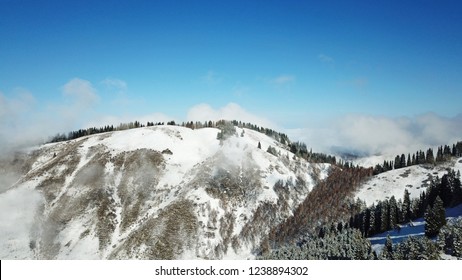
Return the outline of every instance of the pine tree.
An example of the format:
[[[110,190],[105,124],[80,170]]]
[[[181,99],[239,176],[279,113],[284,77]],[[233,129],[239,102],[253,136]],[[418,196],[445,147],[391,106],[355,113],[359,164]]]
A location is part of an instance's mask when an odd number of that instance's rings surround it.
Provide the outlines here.
[[[394,196],[392,196],[389,201],[389,228],[395,228],[398,222],[398,216],[399,218],[398,212],[398,208],[396,200]]]
[[[387,260],[393,260],[393,242],[390,236],[388,234],[385,242],[385,246],[382,252],[382,259]]]
[[[384,232],[390,229],[390,221],[389,216],[390,218],[389,204],[387,200],[386,200],[382,202],[381,213],[381,219],[380,232]]]
[[[398,154],[395,158],[394,163],[394,169],[398,169],[402,167],[401,164],[401,160],[399,155]]]
[[[425,235],[431,238],[431,237],[435,237],[438,233],[440,229],[440,228],[444,226],[446,222],[445,215],[445,210],[443,206],[443,202],[439,196],[438,196],[435,201],[433,207],[429,206],[428,204],[427,210],[425,214]]]
[[[400,168],[402,168],[406,167],[406,158],[404,154],[402,154],[400,158]]]
[[[402,212],[403,216],[402,218],[405,223],[409,222],[411,219],[411,205],[410,194],[408,190],[406,189],[405,188],[404,194],[402,208]]]
[[[430,164],[433,164],[435,160],[434,157],[433,153],[433,149],[429,148],[427,151],[426,158],[426,162]]]

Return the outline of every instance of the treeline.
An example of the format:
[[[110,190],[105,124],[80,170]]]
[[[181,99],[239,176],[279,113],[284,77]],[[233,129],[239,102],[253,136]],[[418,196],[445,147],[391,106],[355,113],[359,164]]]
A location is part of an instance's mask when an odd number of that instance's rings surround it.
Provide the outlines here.
[[[394,161],[384,161],[383,164],[377,164],[374,168],[374,175],[375,175],[394,169],[398,169],[410,166],[424,164],[434,164],[444,162],[448,160],[452,157],[462,157],[462,142],[458,142],[452,145],[452,149],[449,145],[439,146],[435,156],[433,149],[429,148],[426,152],[420,150],[415,153],[411,155],[410,153],[406,156],[405,154],[397,155],[396,156]]]
[[[167,125],[171,125],[185,127],[192,129],[209,128],[223,128],[228,121],[222,120],[217,121],[193,122],[183,122],[178,125],[175,121],[163,122],[148,122],[144,125],[138,121],[127,123],[122,123],[117,126],[109,125],[100,128],[94,127],[72,131],[67,134],[60,133],[50,139],[49,143],[53,143],[58,142],[71,140],[90,135],[103,133],[107,132],[118,131],[136,128]],[[240,128],[245,128],[260,132],[274,139],[284,145],[290,145],[290,140],[286,134],[277,132],[271,129],[262,127],[249,123],[234,120],[230,123]]]
[[[358,260],[377,259],[377,255],[372,250],[370,242],[361,236],[359,230],[350,228],[340,222],[337,226],[333,224],[329,227],[321,227],[322,235],[316,236],[303,240],[296,245],[286,246],[269,251],[258,257],[258,259],[269,260]]]
[[[441,259],[441,255],[444,254],[461,259],[462,257],[462,219],[459,218],[453,221],[450,221],[440,229],[438,235],[433,240],[425,236],[421,237],[416,237],[410,236],[398,244],[394,244],[391,238],[387,237],[384,247],[380,255],[380,259],[387,260],[416,260],[435,259],[433,260]]]
[[[363,236],[367,237],[393,229],[399,229],[399,224],[407,223],[415,219],[424,217],[426,222],[426,235],[432,237],[438,234],[438,230],[443,226],[445,221],[444,208],[453,207],[462,203],[462,189],[459,171],[449,170],[447,174],[443,175],[441,179],[437,178],[431,182],[430,186],[426,190],[421,192],[420,197],[411,200],[407,188],[404,192],[403,198],[398,200],[393,196],[364,209],[359,213],[350,218],[350,225],[359,230]],[[365,204],[359,201],[355,205],[361,204]]]
[[[319,163],[323,163],[338,164],[347,168],[351,167],[351,164],[349,163],[344,164],[343,162],[337,162],[337,160],[335,156],[327,155],[328,154],[318,153],[312,152],[312,149],[308,150],[308,149],[305,143],[299,142],[294,142],[289,145],[290,149],[291,152],[297,156],[306,160],[309,162]]]
[[[53,143],[72,140],[86,136],[103,133],[115,131],[119,131],[136,128],[143,127],[145,126],[136,120],[135,122],[126,123],[122,123],[117,126],[109,125],[104,126],[99,128],[93,127],[85,129],[81,129],[74,131],[72,131],[67,134],[60,133],[51,138],[48,143]],[[158,123],[156,124],[148,122],[146,126],[160,125],[162,125],[165,123]]]
[[[434,240],[425,236],[419,237],[410,236],[398,244],[393,244],[392,239],[388,236],[381,252],[377,252],[372,249],[370,241],[363,236],[359,229],[350,227],[350,224],[341,222],[321,227],[317,235],[311,235],[300,240],[297,244],[291,245],[286,245],[273,249],[268,250],[256,258],[267,260],[436,260],[441,259],[443,254],[458,258],[462,258],[462,220],[460,218],[449,222],[440,229],[439,233]]]
[[[214,121],[196,122],[191,121],[189,122],[176,123],[175,121],[170,121],[166,123],[162,122],[148,122],[144,125],[138,121],[127,123],[122,123],[117,126],[109,125],[102,127],[94,127],[72,131],[66,134],[61,133],[56,135],[49,140],[48,143],[53,143],[72,140],[86,136],[115,131],[119,131],[136,128],[169,125],[179,126],[192,129],[211,128],[218,128],[222,131],[217,134],[217,139],[222,140],[237,132],[234,127],[229,126],[229,124],[240,128],[244,128],[256,131],[266,135],[274,139],[278,142],[289,147],[288,149],[297,156],[310,162],[319,163],[328,163],[345,167],[351,167],[351,163],[341,161],[337,162],[337,157],[321,153],[314,153],[311,149],[308,151],[306,144],[299,142],[291,142],[289,138],[286,134],[275,131],[272,129],[266,128],[253,124],[235,120],[230,121],[220,120],[215,122]]]
[[[372,174],[372,169],[368,168],[356,167],[347,169],[343,169],[336,167],[332,167],[329,177],[315,186],[305,199],[296,209],[293,215],[288,218],[282,223],[276,227],[270,230],[267,239],[262,242],[262,251],[267,251],[271,248],[277,248],[287,244],[293,244],[303,235],[308,233],[312,234],[316,234],[317,228],[335,221],[343,219],[347,220],[352,214],[353,209],[351,207],[353,194],[356,189],[364,179]]]

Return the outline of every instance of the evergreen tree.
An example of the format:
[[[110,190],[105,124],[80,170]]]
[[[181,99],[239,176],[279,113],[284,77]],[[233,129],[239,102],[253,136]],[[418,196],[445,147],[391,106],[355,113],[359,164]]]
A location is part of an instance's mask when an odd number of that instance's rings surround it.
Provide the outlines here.
[[[429,148],[427,151],[426,158],[426,163],[433,164],[435,161],[433,153],[433,149]]]
[[[408,190],[406,189],[405,188],[404,194],[402,208],[402,212],[403,216],[402,218],[405,223],[409,222],[411,219],[411,205],[410,194]]]
[[[402,167],[401,164],[401,160],[399,155],[398,154],[395,158],[394,163],[394,169],[398,169]]]
[[[384,232],[390,229],[390,221],[389,216],[390,218],[389,204],[387,200],[386,200],[381,203],[381,217],[380,219],[381,223],[380,228],[380,232]]]
[[[438,233],[440,229],[440,228],[444,226],[446,222],[445,215],[445,210],[443,204],[443,202],[439,196],[438,196],[435,201],[433,207],[429,205],[425,214],[425,235],[431,238],[431,237],[435,237]]]
[[[398,208],[396,200],[394,196],[392,196],[389,201],[389,228],[392,229],[396,227],[398,222],[399,214]]]
[[[404,154],[402,154],[400,158],[400,168],[402,168],[406,167],[406,158]]]
[[[385,242],[385,246],[382,252],[381,258],[385,260],[393,260],[393,242],[390,236],[388,234]]]

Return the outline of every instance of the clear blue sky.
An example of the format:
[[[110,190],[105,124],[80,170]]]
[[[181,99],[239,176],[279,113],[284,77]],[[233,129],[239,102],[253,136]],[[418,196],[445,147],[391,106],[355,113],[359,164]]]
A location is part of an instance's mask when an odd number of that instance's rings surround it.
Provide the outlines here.
[[[101,114],[144,114],[158,112],[184,119],[189,108],[204,102],[217,109],[233,101],[250,112],[291,127],[298,119],[355,113],[395,117],[416,115],[431,112],[447,117],[452,117],[462,112],[462,1],[195,1],[148,1],[0,0],[0,92],[4,99],[14,100],[17,93],[25,90],[32,95],[38,107],[48,111],[66,100],[63,87],[75,78],[87,82],[98,98],[92,105]]]

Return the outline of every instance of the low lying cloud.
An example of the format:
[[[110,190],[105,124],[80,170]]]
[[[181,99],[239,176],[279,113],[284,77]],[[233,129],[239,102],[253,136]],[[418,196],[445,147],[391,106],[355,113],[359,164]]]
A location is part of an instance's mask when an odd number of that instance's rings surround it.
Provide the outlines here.
[[[97,114],[96,109],[100,99],[97,91],[91,82],[75,77],[61,87],[61,102],[39,106],[32,93],[22,88],[15,89],[7,95],[0,91],[0,143],[1,157],[17,148],[36,144],[59,132],[65,132],[80,128],[109,125],[116,125],[137,120],[144,124],[148,122],[188,121],[229,120],[240,120],[287,133],[292,140],[304,142],[315,151],[327,153],[350,152],[365,155],[385,154],[394,155],[446,144],[451,144],[462,140],[462,114],[452,118],[443,117],[434,113],[428,113],[412,117],[389,117],[358,114],[348,114],[302,125],[295,129],[283,129],[277,122],[257,115],[248,111],[235,103],[230,103],[220,108],[214,108],[207,104],[199,104],[189,109],[185,117],[174,117],[161,113],[144,114],[136,115],[136,113],[121,115],[108,113],[103,115]],[[101,83],[107,86],[122,89],[127,85],[121,80],[107,79]],[[295,79],[291,76],[284,75],[277,78],[279,83],[289,83]]]
[[[61,98],[56,98],[59,102],[39,105],[32,93],[25,89],[21,88],[15,89],[7,95],[0,91],[0,150],[4,151],[0,156],[7,156],[11,154],[18,148],[35,145],[47,140],[51,136],[59,132],[65,132],[75,128],[84,117],[89,117],[91,112],[100,99],[95,88],[89,81],[78,78],[74,78],[63,85],[60,89]]]
[[[362,155],[375,155],[379,154],[390,155],[394,155],[404,153],[412,153],[417,150],[447,144],[451,144],[462,140],[462,114],[453,118],[446,118],[433,113],[428,113],[414,117],[406,117],[394,118],[377,116],[354,114],[347,115],[330,120],[325,122],[321,125],[313,125],[303,128],[288,130],[289,135],[304,142],[315,150],[329,153],[342,152],[350,152]]]

